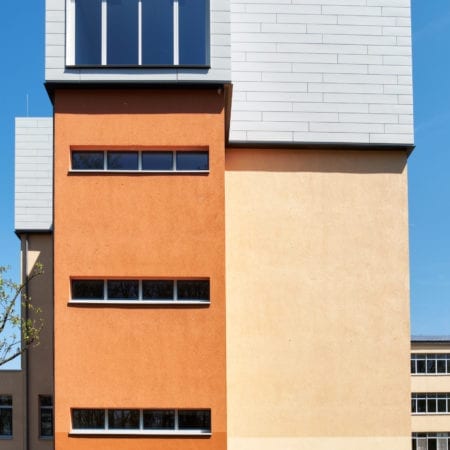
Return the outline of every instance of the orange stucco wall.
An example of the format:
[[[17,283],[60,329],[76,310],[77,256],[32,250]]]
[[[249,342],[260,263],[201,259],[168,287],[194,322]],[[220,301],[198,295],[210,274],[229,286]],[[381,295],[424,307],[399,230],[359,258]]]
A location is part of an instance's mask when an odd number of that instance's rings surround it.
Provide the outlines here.
[[[55,442],[57,450],[86,449],[179,449],[181,440],[185,449],[226,449],[226,438],[224,212],[224,94],[216,89],[194,90],[61,90],[55,91],[55,198],[54,221],[55,288]],[[70,408],[211,408],[213,436],[206,438],[123,437],[116,439],[101,437],[70,437]],[[209,277],[211,284],[211,304],[207,307],[91,307],[69,306],[70,277],[127,278],[164,277]],[[209,175],[90,174],[69,174],[71,148],[173,149],[209,147],[210,171]]]

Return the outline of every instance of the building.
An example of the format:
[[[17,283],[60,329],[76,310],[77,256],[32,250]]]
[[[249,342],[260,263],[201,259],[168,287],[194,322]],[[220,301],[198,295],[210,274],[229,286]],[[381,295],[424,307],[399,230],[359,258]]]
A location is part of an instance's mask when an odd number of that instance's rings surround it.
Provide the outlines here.
[[[417,336],[412,338],[411,347],[411,385],[412,437],[412,450],[447,450],[450,446],[450,336]]]
[[[54,448],[58,449],[199,449],[230,450],[409,449],[411,444],[408,371],[409,327],[407,188],[406,161],[413,147],[410,12],[409,0],[287,0],[270,2],[265,0],[46,0],[46,87],[54,107],[53,119],[18,119],[17,164],[16,230],[25,247],[50,255],[52,341],[48,359],[42,359],[54,396]],[[34,395],[48,395],[48,387],[36,386]]]

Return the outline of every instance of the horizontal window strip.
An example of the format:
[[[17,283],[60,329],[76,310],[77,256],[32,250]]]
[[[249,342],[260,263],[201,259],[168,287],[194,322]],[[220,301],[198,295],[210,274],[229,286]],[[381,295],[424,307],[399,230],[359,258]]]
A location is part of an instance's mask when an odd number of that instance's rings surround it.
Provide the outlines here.
[[[411,374],[422,375],[443,375],[450,374],[450,354],[446,353],[412,353],[411,356]]]
[[[72,409],[72,432],[83,434],[114,433],[125,434],[211,434],[211,409],[123,409]]]
[[[153,151],[109,150],[100,151],[80,150],[71,150],[71,172],[110,172],[114,173],[127,172],[164,173],[182,172],[205,173],[209,173],[209,155],[208,151],[199,150],[173,151],[157,150]]]
[[[411,399],[411,408],[412,414],[450,414],[450,393],[413,393]]]
[[[152,303],[210,303],[210,283],[209,279],[188,279],[176,280],[154,279],[71,279],[71,302],[116,302],[127,303],[131,302]]]
[[[450,433],[446,432],[438,433],[434,432],[428,433],[424,432],[422,433],[412,433],[412,450],[450,450]]]

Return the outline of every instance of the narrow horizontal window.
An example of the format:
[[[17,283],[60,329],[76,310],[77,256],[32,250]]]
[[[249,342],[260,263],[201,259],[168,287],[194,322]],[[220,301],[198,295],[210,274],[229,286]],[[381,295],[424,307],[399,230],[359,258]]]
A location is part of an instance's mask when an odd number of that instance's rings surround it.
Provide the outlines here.
[[[450,374],[450,354],[444,353],[411,353],[411,374],[420,375],[446,375]]]
[[[71,302],[94,302],[98,301],[103,302],[119,302],[128,303],[133,302],[150,303],[172,303],[188,304],[210,303],[210,279],[176,280],[146,279],[141,280],[117,279],[71,279]]]
[[[450,393],[413,393],[411,399],[411,410],[413,414],[450,414]]]
[[[198,434],[211,433],[211,409],[154,409],[72,409],[72,432],[78,431],[82,434],[91,431],[109,433],[121,432],[121,434],[139,434],[137,432],[144,434]]]
[[[71,153],[71,171],[95,171],[118,172],[122,171],[137,172],[161,173],[182,172],[209,172],[209,155],[208,151],[89,151],[73,150]]]

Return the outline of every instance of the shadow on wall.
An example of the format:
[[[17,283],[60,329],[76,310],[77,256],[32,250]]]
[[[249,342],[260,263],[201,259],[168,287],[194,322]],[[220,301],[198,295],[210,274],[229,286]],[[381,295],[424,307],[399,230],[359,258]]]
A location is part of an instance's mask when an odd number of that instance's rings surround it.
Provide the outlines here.
[[[384,151],[359,150],[312,150],[280,149],[238,149],[228,148],[226,152],[226,171],[298,172],[339,173],[367,174],[388,173],[402,174],[406,168],[407,156],[407,151],[388,150]]]

